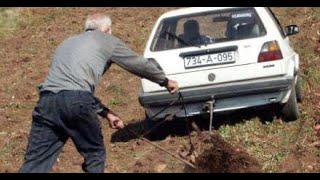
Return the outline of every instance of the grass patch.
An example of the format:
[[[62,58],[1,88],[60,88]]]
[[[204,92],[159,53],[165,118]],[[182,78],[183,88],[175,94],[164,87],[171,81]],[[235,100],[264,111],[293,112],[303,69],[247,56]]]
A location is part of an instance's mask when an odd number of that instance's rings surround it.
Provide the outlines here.
[[[279,172],[279,166],[283,161],[285,157],[287,157],[290,152],[290,144],[296,142],[298,133],[298,126],[299,122],[295,122],[282,124],[275,119],[271,122],[262,122],[258,117],[232,126],[228,125],[220,127],[218,131],[226,140],[235,146],[240,146],[246,149],[248,153],[259,160],[263,166],[263,171],[268,172]]]
[[[18,8],[0,8],[0,36],[1,38],[5,37],[9,37],[13,35],[17,28],[19,24],[19,19],[18,21],[19,15],[20,13]]]
[[[18,141],[20,140],[10,140],[0,151],[0,159],[4,159],[4,157],[8,157],[11,156],[13,151],[16,150],[17,150],[17,148],[20,142]],[[24,153],[21,151],[17,152],[20,153]]]
[[[120,98],[114,98],[116,99],[112,99],[108,102],[108,106],[112,108],[116,107],[117,106],[121,106],[126,104],[125,101],[124,101]]]
[[[320,8],[313,8],[313,15],[315,19],[315,20],[319,21],[320,19]]]
[[[125,95],[124,91],[120,86],[116,85],[112,85],[110,86],[107,88],[106,88],[105,92],[110,93],[108,92],[113,93],[119,96],[124,96]]]
[[[320,74],[319,67],[315,66],[313,66],[309,68],[307,72],[308,72],[308,76],[312,83],[314,83],[316,86],[320,81]]]

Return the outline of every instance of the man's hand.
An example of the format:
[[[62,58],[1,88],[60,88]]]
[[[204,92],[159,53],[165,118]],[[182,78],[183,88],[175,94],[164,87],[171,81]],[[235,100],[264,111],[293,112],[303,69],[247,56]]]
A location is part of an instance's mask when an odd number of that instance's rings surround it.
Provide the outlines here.
[[[178,84],[179,83],[173,80],[168,80],[168,83],[166,87],[168,91],[172,94],[173,94],[178,91],[179,87]]]
[[[106,115],[108,116],[106,117],[109,123],[109,126],[114,129],[120,129],[124,128],[124,124],[122,120],[114,113],[112,111],[108,111],[110,112]]]

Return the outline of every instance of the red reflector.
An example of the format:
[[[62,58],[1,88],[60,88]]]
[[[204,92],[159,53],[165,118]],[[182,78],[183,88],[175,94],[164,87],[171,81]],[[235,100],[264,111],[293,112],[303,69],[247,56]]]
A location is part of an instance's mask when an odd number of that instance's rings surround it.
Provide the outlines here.
[[[264,62],[278,60],[283,58],[282,54],[280,50],[276,51],[274,51],[262,52],[260,53],[258,58],[258,62]]]

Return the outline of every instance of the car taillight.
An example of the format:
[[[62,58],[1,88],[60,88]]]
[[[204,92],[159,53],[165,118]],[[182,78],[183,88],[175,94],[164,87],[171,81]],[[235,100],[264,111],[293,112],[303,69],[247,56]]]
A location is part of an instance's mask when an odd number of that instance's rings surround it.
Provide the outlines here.
[[[264,43],[262,47],[258,58],[258,62],[264,62],[278,60],[283,59],[282,53],[278,44],[277,41],[270,41],[265,43]]]

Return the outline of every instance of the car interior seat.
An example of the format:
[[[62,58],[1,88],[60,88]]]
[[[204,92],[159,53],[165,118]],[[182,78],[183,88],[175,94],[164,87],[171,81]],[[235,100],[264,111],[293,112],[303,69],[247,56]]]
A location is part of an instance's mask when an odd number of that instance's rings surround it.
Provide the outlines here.
[[[201,38],[200,31],[199,23],[195,20],[191,19],[193,20],[188,20],[184,23],[183,28],[183,34],[180,34],[179,37],[187,42],[191,42],[195,40],[197,40]],[[178,44],[181,46],[185,46],[185,44],[181,43]]]

